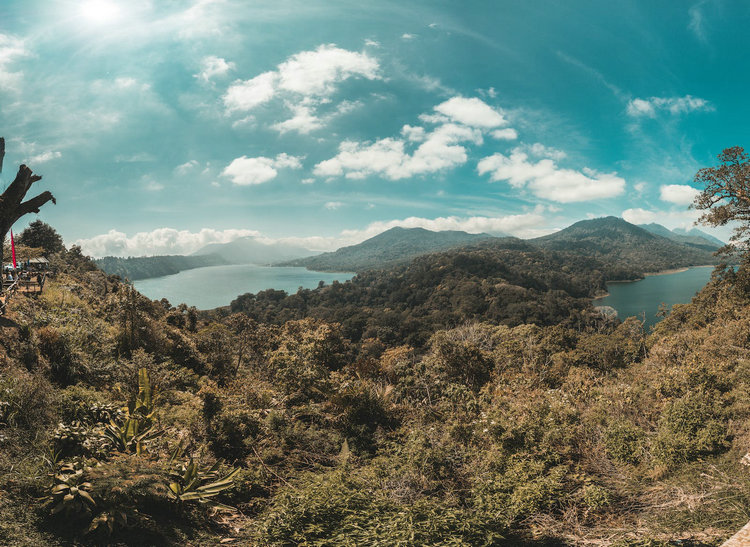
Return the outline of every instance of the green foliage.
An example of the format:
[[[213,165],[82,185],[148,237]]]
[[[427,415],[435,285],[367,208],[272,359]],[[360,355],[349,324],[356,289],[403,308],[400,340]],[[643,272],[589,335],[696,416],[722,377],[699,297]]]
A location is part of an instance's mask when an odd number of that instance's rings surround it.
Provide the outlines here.
[[[227,261],[216,255],[183,256],[179,255],[168,255],[166,256],[134,257],[125,258],[109,256],[101,258],[95,260],[96,265],[110,275],[117,275],[124,279],[128,279],[132,281],[149,278],[175,274],[185,270],[203,267],[227,264]]]
[[[84,471],[82,467],[71,464],[64,464],[54,476],[54,483],[49,497],[52,506],[50,512],[51,516],[60,513],[79,521],[90,516],[96,504],[89,491],[92,487],[91,483],[83,480]]]
[[[15,241],[17,245],[24,245],[28,247],[34,247],[43,248],[46,253],[56,253],[64,250],[63,242],[62,238],[53,227],[40,220],[37,220],[30,223],[21,233],[16,236]]]
[[[262,423],[255,412],[251,410],[238,408],[229,408],[220,412],[208,421],[207,430],[210,439],[209,444],[213,453],[218,457],[233,461],[244,458],[251,453],[253,443],[256,441],[256,437],[262,429]]]
[[[203,468],[191,458],[177,465],[173,456],[173,467],[169,474],[169,497],[173,499],[179,504],[192,501],[218,509],[234,511],[236,509],[220,503],[213,498],[234,486],[234,480],[240,469],[235,469],[225,474],[220,473],[220,461],[208,468]]]
[[[154,419],[155,415],[154,395],[146,368],[141,368],[138,373],[138,394],[128,403],[127,414],[120,422],[111,421],[104,429],[104,434],[111,443],[114,450],[121,452],[129,452],[141,455],[145,451],[148,442],[161,436],[163,431],[155,427]]]
[[[669,402],[661,418],[652,450],[655,457],[659,462],[669,466],[691,461],[699,457],[721,452],[729,448],[727,427],[721,419],[721,412],[716,401],[704,392],[691,392],[680,398]]]
[[[642,459],[644,449],[645,433],[643,430],[630,422],[623,420],[619,420],[611,423],[604,432],[604,443],[608,456],[618,462],[636,464]]]

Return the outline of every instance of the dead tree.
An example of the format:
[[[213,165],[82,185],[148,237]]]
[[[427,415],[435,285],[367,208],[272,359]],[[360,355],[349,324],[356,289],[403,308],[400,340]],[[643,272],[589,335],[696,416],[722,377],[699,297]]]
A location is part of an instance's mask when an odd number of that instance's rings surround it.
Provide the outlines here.
[[[39,213],[40,208],[49,201],[57,203],[51,192],[45,191],[30,199],[23,201],[32,184],[42,179],[41,175],[34,175],[29,167],[25,165],[21,165],[15,179],[0,196],[0,264],[3,264],[3,247],[2,243],[14,223],[23,216],[30,213]],[[2,170],[2,164],[5,152],[5,140],[0,137],[0,174]],[[2,281],[0,281],[0,288],[2,288]]]

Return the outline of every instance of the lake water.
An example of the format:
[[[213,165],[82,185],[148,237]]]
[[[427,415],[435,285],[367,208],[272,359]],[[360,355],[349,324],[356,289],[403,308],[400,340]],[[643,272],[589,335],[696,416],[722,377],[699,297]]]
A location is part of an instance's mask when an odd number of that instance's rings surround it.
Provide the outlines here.
[[[300,267],[269,267],[246,264],[247,265],[213,266],[186,270],[173,275],[135,281],[133,284],[138,291],[151,299],[167,298],[172,305],[184,303],[199,309],[208,309],[227,305],[240,294],[255,293],[271,288],[295,294],[299,287],[312,289],[318,286],[320,280],[330,285],[335,279],[341,282],[352,278],[355,274],[351,273],[328,273],[311,271]]]
[[[642,317],[645,312],[645,328],[653,325],[661,319],[656,314],[661,303],[666,304],[669,310],[675,304],[689,303],[695,294],[701,290],[709,281],[713,270],[712,267],[695,267],[676,273],[647,276],[642,280],[631,282],[614,282],[606,284],[609,295],[603,298],[594,300],[593,305],[598,306],[610,306],[618,311],[618,317],[623,320],[631,316]]]

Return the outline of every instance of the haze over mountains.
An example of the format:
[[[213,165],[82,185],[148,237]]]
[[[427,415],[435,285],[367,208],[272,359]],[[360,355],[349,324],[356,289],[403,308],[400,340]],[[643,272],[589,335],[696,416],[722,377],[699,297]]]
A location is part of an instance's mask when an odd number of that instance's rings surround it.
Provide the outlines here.
[[[280,243],[270,244],[262,243],[252,237],[242,237],[228,243],[222,244],[216,243],[207,245],[192,254],[193,256],[206,255],[217,255],[232,264],[246,264],[267,265],[278,262],[314,255],[316,252],[302,247]]]
[[[689,230],[679,228],[671,230],[657,223],[652,223],[648,224],[642,224],[638,226],[650,232],[681,243],[707,249],[714,249],[726,245],[722,241],[696,228]]]
[[[652,230],[637,226],[617,217],[606,217],[597,219],[580,221],[560,231],[539,238],[524,240],[508,237],[494,237],[487,234],[470,234],[463,232],[432,232],[419,228],[394,228],[356,245],[345,247],[333,252],[287,262],[281,265],[304,266],[315,271],[363,271],[371,269],[383,269],[406,263],[421,255],[469,246],[503,244],[514,241],[523,246],[538,247],[556,251],[568,251],[591,257],[603,259],[611,263],[626,266],[629,261],[644,266],[646,271],[656,271],[676,267],[717,263],[712,253],[723,244],[695,235],[683,236],[675,233],[660,225],[651,225]]]
[[[314,271],[345,272],[360,272],[372,269],[383,269],[405,264],[420,256],[464,247],[514,241],[520,244],[557,251],[569,251],[627,266],[628,261],[636,262],[648,271],[656,271],[668,268],[717,263],[713,253],[725,243],[697,229],[674,231],[655,223],[637,226],[617,217],[607,217],[578,222],[560,231],[530,240],[454,231],[435,232],[421,228],[393,228],[358,244],[340,248],[336,251],[319,254],[299,246],[262,243],[252,237],[244,237],[225,244],[209,244],[189,256],[165,256],[126,258],[107,257],[97,260],[98,265],[108,273],[117,274],[134,280],[177,273],[182,270],[213,265],[236,264],[249,264],[305,267]]]

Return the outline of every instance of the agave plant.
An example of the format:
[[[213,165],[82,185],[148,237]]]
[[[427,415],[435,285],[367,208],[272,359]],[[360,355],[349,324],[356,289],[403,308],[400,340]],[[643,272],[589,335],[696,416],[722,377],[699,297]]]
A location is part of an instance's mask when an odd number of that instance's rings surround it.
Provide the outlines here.
[[[88,528],[87,532],[93,534],[98,532],[108,536],[112,535],[116,529],[124,528],[128,522],[126,513],[122,511],[115,511],[111,512],[102,512],[93,519]]]
[[[54,477],[54,483],[49,497],[53,503],[51,514],[63,513],[73,516],[90,516],[96,503],[88,492],[92,486],[89,482],[83,481],[83,469],[75,464],[70,463],[62,466],[59,471]]]
[[[169,475],[168,496],[179,504],[188,501],[195,501],[202,504],[206,504],[216,509],[236,511],[233,507],[222,504],[213,499],[217,495],[233,486],[235,476],[239,473],[239,469],[235,469],[222,477],[218,469],[221,463],[217,462],[209,468],[202,468],[191,457],[188,461],[174,466]],[[175,455],[172,462],[174,465]]]
[[[112,444],[114,449],[120,452],[128,452],[140,455],[145,451],[145,443],[162,435],[163,431],[154,428],[154,417],[155,413],[154,394],[146,368],[141,368],[138,373],[139,381],[138,395],[128,403],[127,414],[123,420],[118,423],[113,420],[104,428],[104,434]]]

